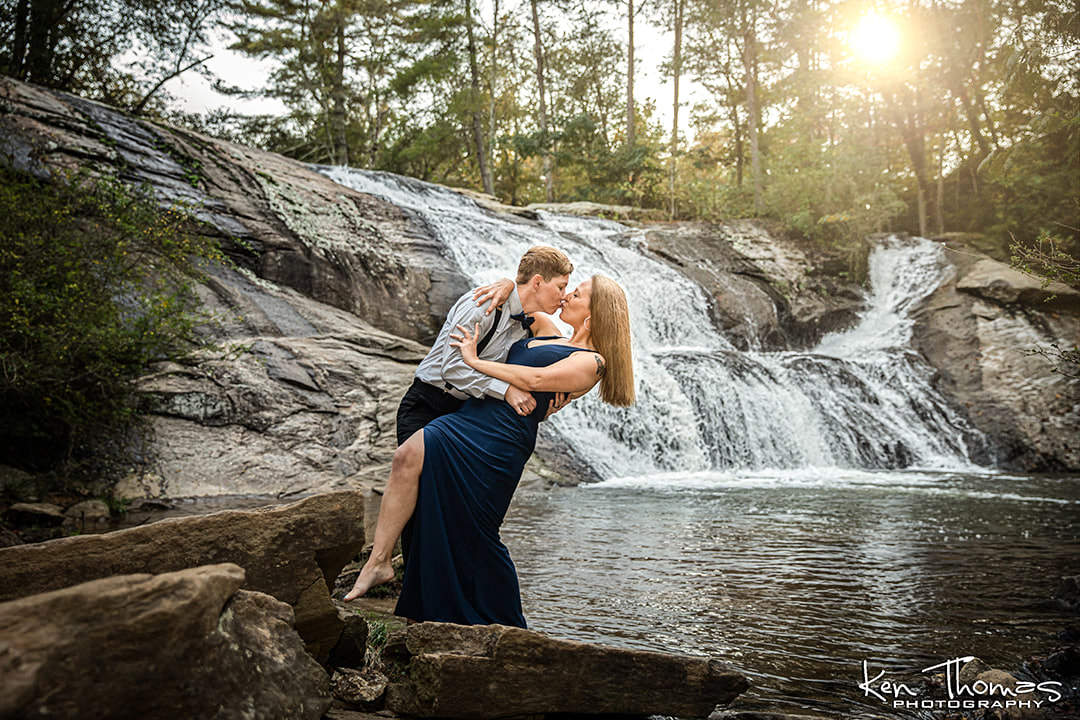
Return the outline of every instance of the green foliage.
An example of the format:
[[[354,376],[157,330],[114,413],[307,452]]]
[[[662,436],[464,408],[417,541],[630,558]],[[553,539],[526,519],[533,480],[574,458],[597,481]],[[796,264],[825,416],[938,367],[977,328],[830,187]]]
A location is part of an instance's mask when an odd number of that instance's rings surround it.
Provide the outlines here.
[[[1076,240],[1042,231],[1035,243],[1029,245],[1014,239],[1010,247],[1012,253],[1011,262],[1012,267],[1040,278],[1044,289],[1054,282],[1063,283],[1073,288],[1080,289],[1080,257]],[[1052,342],[1049,347],[1037,346],[1027,351],[1029,355],[1040,355],[1051,364],[1051,371],[1072,378],[1080,378],[1080,346],[1064,347]],[[1047,301],[1054,299],[1056,295],[1052,294],[1047,297]]]
[[[842,142],[806,142],[805,137],[810,132],[794,118],[787,126],[778,127],[768,138],[770,151],[769,181],[764,192],[765,215],[789,224],[808,238],[839,247],[859,246],[869,234],[889,230],[892,220],[904,211],[905,207],[899,196],[899,180],[890,167],[890,156],[874,145],[869,133],[852,133]]]
[[[1046,288],[1052,282],[1059,282],[1080,290],[1080,254],[1075,240],[1043,231],[1034,244],[1029,245],[1015,240],[1010,247],[1012,253],[1011,265],[1024,272],[1040,277],[1042,281],[1042,287]]]
[[[163,211],[148,197],[112,179],[94,179],[84,172],[49,182],[6,168],[0,170],[0,379],[0,451],[6,464],[40,472],[99,449],[99,444],[124,432],[135,416],[133,381],[151,361],[178,356],[196,342],[196,300],[190,285],[198,273],[194,259],[221,257],[213,242],[194,233],[187,213],[177,206]]]
[[[1038,118],[1024,130],[1025,139],[1006,150],[994,153],[985,160],[982,167],[988,179],[990,204],[993,209],[992,223],[985,230],[1004,246],[1017,239],[1021,244],[1045,242],[1050,233],[1070,236],[1072,246],[1080,239],[1080,139],[1080,117],[1075,110],[1068,113],[1057,112]]]

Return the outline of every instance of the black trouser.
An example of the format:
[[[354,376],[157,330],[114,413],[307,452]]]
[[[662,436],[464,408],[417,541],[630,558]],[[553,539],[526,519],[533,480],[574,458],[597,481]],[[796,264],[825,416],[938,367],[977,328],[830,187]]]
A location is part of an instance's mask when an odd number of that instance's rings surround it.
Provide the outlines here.
[[[436,418],[454,412],[462,407],[465,402],[434,386],[414,378],[414,381],[400,402],[397,414],[397,443],[399,447],[415,433]],[[401,537],[403,559],[407,562],[413,526],[411,517],[404,527]]]

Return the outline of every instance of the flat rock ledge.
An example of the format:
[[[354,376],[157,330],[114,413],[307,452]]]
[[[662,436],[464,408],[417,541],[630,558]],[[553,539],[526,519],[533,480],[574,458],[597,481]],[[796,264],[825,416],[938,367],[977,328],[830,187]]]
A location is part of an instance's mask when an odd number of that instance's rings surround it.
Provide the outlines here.
[[[313,496],[292,504],[246,511],[230,510],[204,516],[169,519],[152,524],[101,535],[86,535],[0,549],[0,601],[7,601],[112,576],[142,573],[159,574],[212,564],[233,563],[245,569],[244,589],[268,594],[292,607],[296,628],[313,658],[326,663],[345,626],[330,598],[330,589],[343,566],[355,557],[364,545],[364,495],[358,491],[344,491]]]
[[[0,604],[0,718],[47,717],[77,719],[139,718],[143,720],[214,717],[218,720],[248,720],[252,718],[318,720],[331,704],[328,675],[307,653],[293,627],[292,608],[262,593],[239,590],[244,581],[244,569],[232,564],[220,564],[153,576],[142,574],[108,578]]]
[[[408,679],[388,687],[386,709],[401,715],[479,720],[551,713],[608,714],[645,716],[708,717],[718,705],[727,705],[750,686],[745,676],[715,659],[627,649],[556,639],[523,629],[501,626],[468,626],[428,622],[410,626],[389,647],[403,644],[407,660]]]

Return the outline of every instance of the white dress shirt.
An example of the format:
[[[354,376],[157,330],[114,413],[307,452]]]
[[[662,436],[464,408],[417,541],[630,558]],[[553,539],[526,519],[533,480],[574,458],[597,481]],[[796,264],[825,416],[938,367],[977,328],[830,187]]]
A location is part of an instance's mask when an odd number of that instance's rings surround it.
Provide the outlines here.
[[[480,324],[479,337],[483,338],[492,326],[496,314],[484,315],[485,307],[479,307],[473,299],[474,291],[469,291],[458,300],[448,313],[447,319],[430,351],[417,368],[415,375],[418,379],[448,392],[459,399],[487,397],[503,399],[509,383],[486,375],[466,365],[458,348],[449,346],[451,333],[459,334],[458,324],[474,330],[476,323]],[[511,345],[518,340],[527,337],[528,333],[517,320],[512,320],[510,316],[523,312],[516,285],[508,300],[503,306],[498,325],[487,345],[479,355],[481,359],[503,362]]]

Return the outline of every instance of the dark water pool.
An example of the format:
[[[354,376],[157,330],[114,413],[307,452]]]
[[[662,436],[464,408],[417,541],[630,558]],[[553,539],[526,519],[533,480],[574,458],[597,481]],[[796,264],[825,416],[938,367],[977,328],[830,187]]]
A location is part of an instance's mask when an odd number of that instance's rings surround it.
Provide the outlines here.
[[[977,656],[996,668],[1016,669],[1023,660],[1056,644],[1055,635],[1077,617],[1052,598],[1061,576],[1080,574],[1080,479],[924,472],[780,471],[755,473],[650,476],[569,489],[521,488],[503,527],[503,537],[518,567],[526,616],[532,628],[557,636],[637,648],[718,656],[747,674],[753,684],[742,703],[845,717],[874,716],[935,717],[923,710],[899,710],[860,689],[865,661],[870,674],[915,685],[923,669],[956,657]]]

